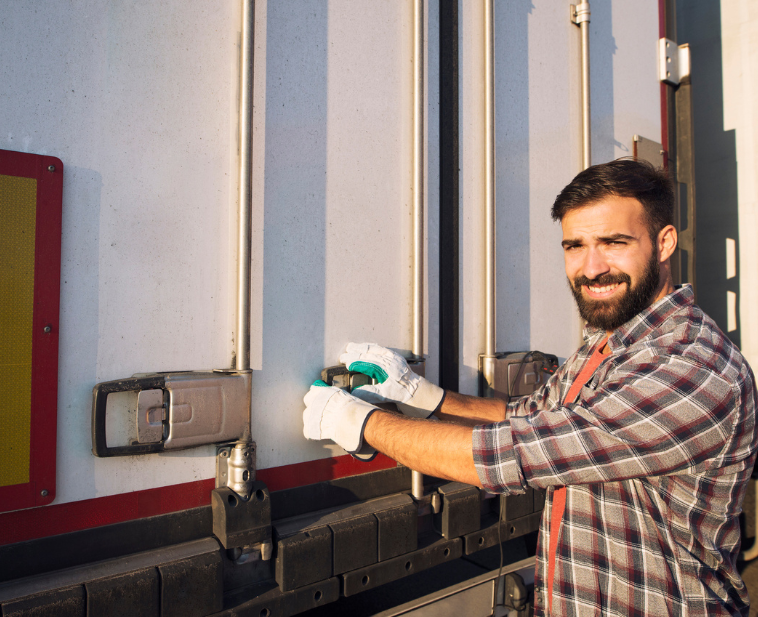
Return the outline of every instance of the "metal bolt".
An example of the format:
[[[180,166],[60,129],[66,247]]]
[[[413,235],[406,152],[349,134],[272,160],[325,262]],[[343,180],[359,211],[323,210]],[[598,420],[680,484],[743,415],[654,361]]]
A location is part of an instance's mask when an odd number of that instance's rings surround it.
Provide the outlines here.
[[[220,454],[221,457],[224,458],[228,457],[229,456],[229,452],[227,450],[223,450]]]
[[[48,496],[49,493],[47,489],[43,489],[40,494],[41,494],[42,497],[44,497]]]
[[[49,165],[47,169],[48,169],[49,172],[54,172],[55,170],[55,166],[53,165]]]
[[[46,333],[50,333],[52,329],[50,325],[46,325],[43,329],[44,332]]]
[[[262,560],[267,561],[271,559],[272,554],[273,546],[271,542],[265,542],[261,544],[261,556]]]

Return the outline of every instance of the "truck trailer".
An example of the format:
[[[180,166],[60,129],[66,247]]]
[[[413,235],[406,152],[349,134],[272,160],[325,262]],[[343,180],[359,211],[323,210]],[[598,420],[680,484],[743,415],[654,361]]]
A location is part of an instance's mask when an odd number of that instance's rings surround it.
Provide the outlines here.
[[[361,461],[333,444],[303,438],[302,398],[316,378],[350,389],[367,381],[337,362],[347,341],[372,341],[400,350],[425,377],[456,392],[509,399],[537,389],[580,344],[582,325],[564,277],[560,227],[549,215],[553,199],[578,171],[592,164],[631,155],[668,168],[677,180],[680,248],[674,263],[678,282],[696,282],[695,149],[690,48],[677,39],[675,2],[666,0],[568,2],[516,0],[190,0],[39,0],[5,3],[0,11],[0,226],[3,400],[0,404],[0,615],[207,615],[281,617],[296,615],[530,615],[536,539],[545,496],[538,490],[509,497],[419,474],[382,455]]]

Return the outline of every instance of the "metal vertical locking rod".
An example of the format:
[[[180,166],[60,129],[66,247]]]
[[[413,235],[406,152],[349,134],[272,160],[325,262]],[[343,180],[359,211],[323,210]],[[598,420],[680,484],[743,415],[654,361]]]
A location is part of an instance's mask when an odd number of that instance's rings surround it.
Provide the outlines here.
[[[591,110],[590,67],[589,28],[591,11],[589,1],[576,5],[570,4],[570,20],[580,28],[581,48],[581,125],[582,132],[581,147],[581,170],[586,169],[591,166]],[[582,334],[585,321],[579,320],[579,336],[578,343],[583,344]]]
[[[227,558],[240,565],[251,559],[258,558],[267,561],[271,559],[273,550],[271,518],[271,501],[265,484],[255,481],[256,455],[250,429],[251,390],[248,390],[245,432],[231,448],[223,447],[217,453],[216,488],[211,495],[214,534],[226,551]],[[238,372],[246,374],[250,385],[250,340],[252,211],[253,66],[254,0],[241,0],[240,72],[239,95],[239,167],[237,273],[237,324],[235,340],[235,367]]]
[[[582,169],[587,169],[591,164],[591,117],[590,94],[590,44],[589,40],[590,8],[589,1],[576,5],[571,5],[571,21],[580,28],[581,42],[581,80],[582,130]]]
[[[424,236],[423,232],[424,214],[423,207],[424,203],[423,186],[424,177],[423,170],[423,142],[424,122],[423,107],[424,103],[423,70],[423,0],[413,0],[413,117],[413,160],[412,164],[413,234],[413,287],[412,310],[413,333],[412,352],[415,357],[421,357],[423,353],[423,262]],[[411,489],[414,499],[422,499],[424,490],[423,476],[420,472],[412,471]]]
[[[235,367],[237,371],[250,371],[251,250],[252,238],[252,197],[253,69],[254,0],[241,0],[240,70],[239,129],[239,160],[237,274],[237,324],[235,342]],[[247,408],[247,431],[231,450],[230,461],[239,460],[252,469],[252,473],[244,472],[244,481],[236,482],[231,488],[246,500],[249,496],[254,475],[254,468],[251,464],[254,459],[254,446],[250,432],[250,409]]]
[[[482,379],[481,396],[491,397],[494,383],[494,360],[496,351],[496,267],[495,240],[496,242],[495,198],[494,91],[494,39],[493,22],[494,0],[486,0],[484,10],[484,83],[485,87],[484,106],[485,132],[485,176],[484,197],[485,233],[485,351],[482,357]]]
[[[251,255],[252,232],[251,228],[252,208],[252,140],[253,52],[254,0],[241,0],[242,17],[240,51],[239,152],[238,235],[237,255],[238,259],[237,278],[237,322],[235,342],[235,370],[250,370],[250,327]]]

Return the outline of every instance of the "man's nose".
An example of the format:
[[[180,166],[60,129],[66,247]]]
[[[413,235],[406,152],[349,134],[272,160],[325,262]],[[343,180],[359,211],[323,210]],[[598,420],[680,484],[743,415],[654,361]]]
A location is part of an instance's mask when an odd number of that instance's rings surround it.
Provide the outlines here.
[[[583,266],[583,275],[592,280],[600,276],[609,272],[610,268],[602,251],[591,247],[586,253],[586,254]]]

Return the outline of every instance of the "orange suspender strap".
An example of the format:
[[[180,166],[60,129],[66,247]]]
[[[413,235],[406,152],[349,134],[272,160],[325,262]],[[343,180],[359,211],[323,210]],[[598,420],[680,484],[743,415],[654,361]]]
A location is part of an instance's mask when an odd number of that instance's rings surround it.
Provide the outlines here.
[[[548,578],[547,583],[549,615],[552,611],[552,592],[559,532],[565,509],[566,499],[566,488],[564,486],[555,488],[553,496],[550,525],[550,539],[548,553]],[[564,406],[575,402],[582,388],[588,382],[603,359],[602,351],[607,341],[607,335],[597,346],[593,354],[572,384],[564,400]]]

